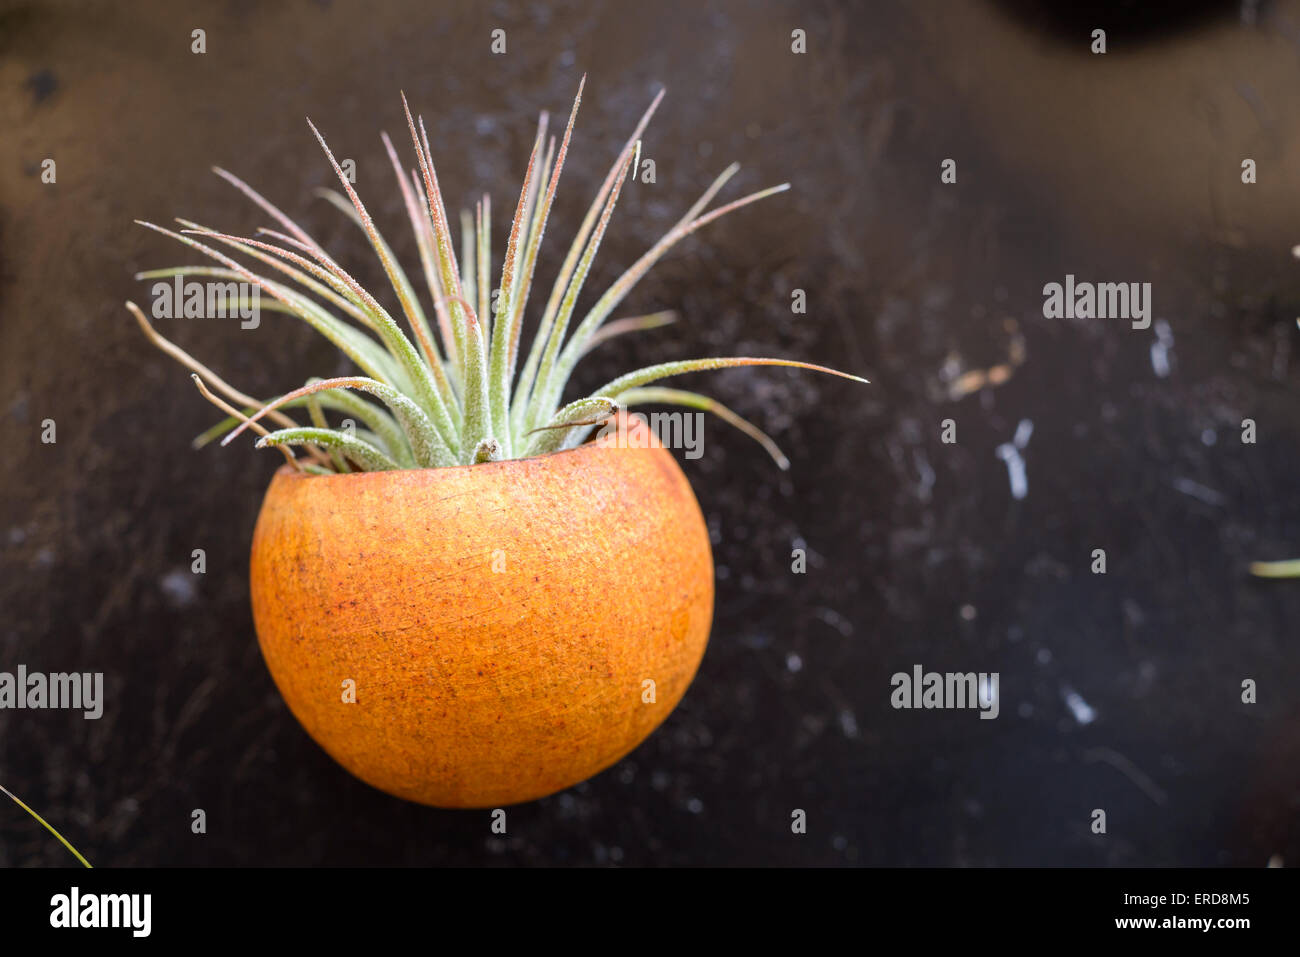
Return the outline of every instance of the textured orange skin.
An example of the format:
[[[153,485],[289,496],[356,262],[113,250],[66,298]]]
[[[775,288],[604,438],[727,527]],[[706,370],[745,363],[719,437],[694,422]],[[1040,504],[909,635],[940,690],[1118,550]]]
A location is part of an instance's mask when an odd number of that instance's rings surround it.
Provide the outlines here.
[[[250,596],[259,640],[269,670],[294,715],[314,739],[347,770],[377,788],[412,801],[446,808],[495,807],[536,799],[578,783],[618,761],[650,734],[675,707],[695,674],[708,640],[713,608],[713,565],[707,530],[691,487],[671,454],[660,447],[633,449],[590,445],[544,457],[452,468],[310,476],[283,467],[268,489],[253,537]],[[344,703],[344,681],[355,680],[356,703]],[[643,702],[643,681],[654,680],[654,703]]]

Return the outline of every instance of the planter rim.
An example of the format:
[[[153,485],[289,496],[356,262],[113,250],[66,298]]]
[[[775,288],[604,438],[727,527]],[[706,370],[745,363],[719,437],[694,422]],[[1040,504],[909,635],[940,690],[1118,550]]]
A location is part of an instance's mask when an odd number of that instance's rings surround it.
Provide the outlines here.
[[[375,471],[357,471],[345,473],[317,474],[296,469],[286,463],[280,466],[275,473],[277,477],[283,475],[291,478],[309,480],[356,479],[367,477],[375,479],[381,476],[406,475],[413,473],[448,473],[472,469],[481,470],[512,466],[578,453],[598,446],[584,445],[573,449],[567,449],[535,456],[465,465],[423,467],[390,469]]]
[[[607,449],[617,449],[621,451],[664,449],[652,430],[631,426],[639,432],[646,432],[651,444],[628,449],[620,449],[616,446],[603,446],[596,442],[590,441],[571,449],[564,449],[539,455],[466,465],[406,468],[329,474],[323,475],[296,469],[286,463],[278,468],[273,477],[277,479],[282,477],[298,480],[335,480],[368,478],[373,481],[379,481],[381,476],[407,475],[413,473],[449,473],[471,469],[480,470],[501,470],[563,457],[581,454],[591,454],[596,451]]]

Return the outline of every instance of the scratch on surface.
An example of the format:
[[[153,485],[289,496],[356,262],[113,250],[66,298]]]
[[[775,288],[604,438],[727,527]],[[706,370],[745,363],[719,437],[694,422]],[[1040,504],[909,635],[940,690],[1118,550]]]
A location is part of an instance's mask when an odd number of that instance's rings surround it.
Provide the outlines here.
[[[1221,506],[1224,502],[1224,498],[1219,492],[1185,477],[1175,478],[1172,484],[1174,488],[1180,492],[1212,506]]]
[[[961,363],[958,356],[952,354],[941,377],[956,376],[948,385],[948,398],[954,401],[987,387],[995,387],[1005,384],[1024,361],[1026,356],[1025,341],[1016,321],[1008,316],[1002,324],[1009,337],[1007,356],[1004,361],[986,369],[973,369],[960,374],[955,374]]]
[[[1166,792],[1160,788],[1144,773],[1125,757],[1112,749],[1104,747],[1095,747],[1083,753],[1084,760],[1089,763],[1099,762],[1108,764],[1123,774],[1159,806],[1164,806],[1167,801]]]
[[[1090,725],[1096,718],[1096,712],[1082,697],[1078,692],[1067,686],[1062,691],[1064,701],[1077,723],[1082,726]]]
[[[1020,500],[1026,498],[1028,487],[1025,463],[1020,453],[1026,446],[1033,433],[1032,420],[1022,419],[1019,423],[1012,442],[999,445],[995,452],[1007,465],[1011,493],[1014,499]]]
[[[936,474],[927,459],[919,449],[913,452],[913,460],[920,476],[920,485],[918,491],[918,496],[921,501],[928,502],[932,498],[931,493],[936,481]]]
[[[1153,371],[1159,378],[1167,378],[1170,374],[1171,368],[1169,360],[1169,356],[1174,340],[1169,324],[1164,319],[1157,319],[1154,324],[1156,339],[1150,346],[1150,355]]]

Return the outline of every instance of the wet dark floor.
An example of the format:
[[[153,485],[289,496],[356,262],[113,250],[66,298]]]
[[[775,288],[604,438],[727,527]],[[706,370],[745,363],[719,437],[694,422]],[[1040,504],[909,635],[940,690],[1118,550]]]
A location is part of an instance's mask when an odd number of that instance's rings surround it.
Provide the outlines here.
[[[1300,128],[1292,105],[1300,70],[1300,3],[1198,4],[1193,16],[1110,5],[1106,55],[1089,53],[1092,25],[1027,4],[554,4],[291,3],[275,8],[235,1],[198,6],[0,3],[0,671],[104,671],[107,706],[97,722],[64,712],[0,711],[0,781],[43,813],[97,865],[586,864],[1262,865],[1300,862],[1300,583],[1252,580],[1250,561],[1300,557],[1297,479],[1300,281]],[[689,380],[772,432],[794,464],[784,475],[746,438],[710,421],[703,458],[684,462],[714,535],[719,591],[712,641],[695,684],[665,726],[621,764],[571,791],[510,811],[507,837],[492,836],[487,814],[432,811],[375,792],[336,767],[289,716],[260,660],[247,601],[247,549],[275,457],[247,445],[193,452],[188,440],[214,421],[182,369],[146,345],[121,303],[148,295],[134,271],[193,260],[130,222],[184,217],[248,232],[265,219],[208,171],[214,162],[250,180],[376,289],[382,278],[353,227],[310,193],[332,177],[302,118],[310,114],[339,155],[356,160],[359,190],[402,257],[415,265],[378,131],[400,132],[400,89],[424,115],[449,206],[492,192],[501,238],[541,108],[563,116],[584,70],[589,82],[538,276],[551,276],[602,175],[660,82],[669,92],[644,142],[658,179],[625,192],[588,289],[602,288],[664,232],[729,161],[744,164],[728,196],[789,179],[793,190],[710,226],[643,281],[624,311],[680,310],[686,322],[612,344],[583,367],[578,388],[650,362],[696,355],[773,354],[835,365],[873,380],[869,387],[779,370],[740,370]],[[219,323],[177,323],[166,331],[247,392],[267,395],[347,368],[322,340],[277,314],[253,334]],[[999,672],[999,716],[891,708],[892,674],[924,670]],[[1152,283],[1152,322],[1043,318],[1043,288],[1066,279]],[[67,853],[17,809],[0,806],[0,865],[63,865]],[[808,574],[791,574],[793,548],[808,550]],[[208,834],[190,834],[192,809],[206,809]],[[206,550],[207,574],[189,573],[194,548]],[[807,292],[807,314],[791,315],[792,290]],[[791,810],[806,810],[807,834],[791,833]],[[494,28],[506,29],[507,53],[489,52]],[[191,54],[193,29],[206,30],[207,53]],[[794,29],[806,30],[807,54],[790,52]],[[956,160],[957,183],[939,181],[943,160]],[[57,160],[57,183],[41,183],[44,159]],[[40,442],[43,420],[56,420],[57,443]],[[1256,160],[1257,183],[1241,183],[1244,158]]]

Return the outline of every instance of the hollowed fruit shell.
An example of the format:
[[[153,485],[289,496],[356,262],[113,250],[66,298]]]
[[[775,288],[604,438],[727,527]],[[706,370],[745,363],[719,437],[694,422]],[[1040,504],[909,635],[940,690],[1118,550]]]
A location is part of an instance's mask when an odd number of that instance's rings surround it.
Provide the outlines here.
[[[464,467],[313,476],[282,468],[269,486],[253,537],[250,596],[259,642],[271,675],[294,715],[318,744],[355,776],[392,795],[438,807],[494,807],[535,799],[574,785],[618,761],[651,733],[675,707],[693,678],[707,643],[713,609],[713,565],[707,530],[691,487],[670,452],[654,447],[622,448],[593,444],[543,457]]]

